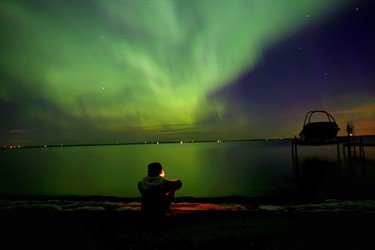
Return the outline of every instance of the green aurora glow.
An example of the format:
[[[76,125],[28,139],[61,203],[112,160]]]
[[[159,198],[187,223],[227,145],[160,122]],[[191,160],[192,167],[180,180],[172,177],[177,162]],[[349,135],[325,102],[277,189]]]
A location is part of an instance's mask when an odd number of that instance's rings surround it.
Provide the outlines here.
[[[197,1],[171,0],[49,1],[0,1],[0,25],[2,32],[0,63],[3,75],[1,79],[0,97],[3,102],[12,103],[17,109],[17,117],[22,119],[19,126],[27,128],[29,133],[40,124],[46,127],[46,135],[66,131],[54,137],[61,139],[72,139],[83,133],[94,141],[118,139],[123,141],[134,140],[139,141],[151,139],[180,139],[181,134],[195,135],[203,139],[215,138],[220,129],[233,127],[226,137],[231,138],[241,135],[237,131],[251,123],[253,118],[242,117],[231,124],[221,125],[221,117],[231,111],[231,104],[219,99],[209,99],[210,94],[230,84],[242,74],[256,66],[262,59],[263,52],[269,47],[303,28],[321,20],[351,2],[340,0],[245,0],[241,1],[225,0]],[[81,137],[80,142],[89,141]],[[98,131],[101,135],[94,136]]]

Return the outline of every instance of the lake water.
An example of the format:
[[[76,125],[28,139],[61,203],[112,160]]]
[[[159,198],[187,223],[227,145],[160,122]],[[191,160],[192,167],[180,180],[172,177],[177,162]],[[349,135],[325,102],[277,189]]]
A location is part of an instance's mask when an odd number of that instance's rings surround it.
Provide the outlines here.
[[[182,189],[176,192],[176,196],[181,197],[188,196],[199,197],[238,196],[251,197],[276,194],[290,190],[295,190],[307,184],[314,188],[330,192],[335,195],[347,189],[336,190],[343,187],[349,189],[359,183],[369,185],[363,188],[371,188],[375,179],[374,148],[365,148],[366,158],[365,165],[359,164],[349,164],[342,154],[338,157],[336,144],[316,147],[298,146],[298,168],[293,162],[291,140],[263,140],[261,141],[245,141],[219,142],[140,144],[124,145],[86,146],[4,149],[0,151],[0,194],[21,195],[80,195],[85,196],[90,195],[128,197],[139,197],[137,183],[146,173],[148,163],[157,161],[163,164],[167,179],[179,178],[183,183]]]

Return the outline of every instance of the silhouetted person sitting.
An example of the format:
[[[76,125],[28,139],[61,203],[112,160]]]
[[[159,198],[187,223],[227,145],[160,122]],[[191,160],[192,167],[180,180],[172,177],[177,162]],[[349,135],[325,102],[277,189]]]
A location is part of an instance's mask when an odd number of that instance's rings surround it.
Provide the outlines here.
[[[169,180],[164,177],[164,172],[161,164],[157,162],[152,162],[148,166],[147,176],[138,182],[138,189],[140,192],[142,197],[141,200],[141,208],[142,212],[146,215],[156,216],[165,215],[171,212],[170,207],[174,197],[175,191],[182,187],[182,182],[179,180]]]

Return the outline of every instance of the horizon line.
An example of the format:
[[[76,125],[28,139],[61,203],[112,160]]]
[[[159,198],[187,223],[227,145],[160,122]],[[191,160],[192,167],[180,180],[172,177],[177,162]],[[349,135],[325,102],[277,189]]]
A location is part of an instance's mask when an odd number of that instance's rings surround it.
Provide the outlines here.
[[[169,141],[155,141],[133,142],[129,142],[97,143],[90,143],[68,144],[54,144],[32,145],[23,145],[25,146],[17,145],[5,145],[0,148],[2,149],[25,148],[31,148],[64,147],[68,147],[91,146],[104,146],[125,145],[129,145],[152,144],[175,144],[196,143],[200,143],[215,142],[220,143],[225,142],[248,141],[269,141],[288,140],[292,140],[296,137],[288,137],[284,138],[282,137],[280,138],[267,138],[245,139],[239,139],[217,140],[191,140]],[[371,137],[375,135],[354,135],[353,137]],[[344,138],[348,136],[337,136],[337,138]]]

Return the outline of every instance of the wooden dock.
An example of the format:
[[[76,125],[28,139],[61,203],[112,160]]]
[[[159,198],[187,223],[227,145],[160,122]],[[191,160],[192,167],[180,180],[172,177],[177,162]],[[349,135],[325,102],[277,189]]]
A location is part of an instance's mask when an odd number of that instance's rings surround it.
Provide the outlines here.
[[[358,150],[360,159],[363,160],[365,159],[365,152],[364,147],[375,147],[375,135],[369,136],[349,136],[337,137],[330,141],[318,142],[306,142],[295,136],[292,140],[292,153],[293,163],[298,163],[298,145],[311,146],[337,145],[337,157],[340,162],[340,145],[342,145],[344,159],[348,159],[352,157],[357,157],[357,148]]]
[[[347,140],[347,141],[342,143],[343,147],[343,154],[345,158],[346,156],[346,151],[349,158],[354,152],[354,157],[356,156],[357,152],[357,147],[359,151],[359,156],[361,159],[365,159],[365,153],[364,148],[367,147],[375,147],[375,143],[373,142],[363,142],[363,138],[361,137],[359,137],[359,141],[357,141]]]

